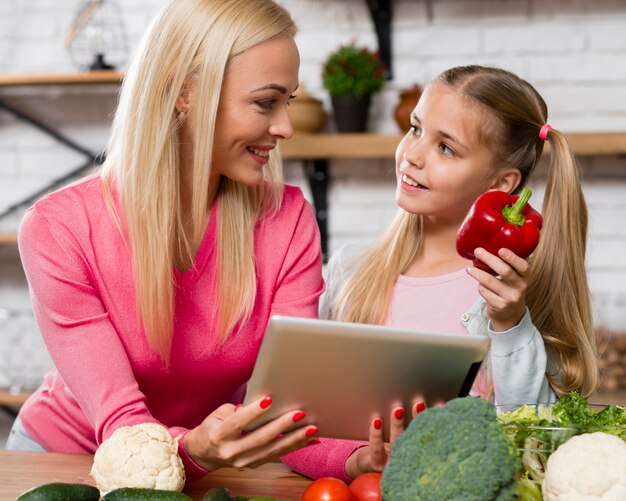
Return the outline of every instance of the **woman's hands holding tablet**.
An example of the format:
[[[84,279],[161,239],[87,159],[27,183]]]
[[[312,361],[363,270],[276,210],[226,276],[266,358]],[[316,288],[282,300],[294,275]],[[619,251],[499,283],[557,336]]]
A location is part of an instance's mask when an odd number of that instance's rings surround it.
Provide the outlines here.
[[[383,423],[382,418],[376,418],[372,420],[369,432],[369,445],[358,449],[347,459],[345,466],[345,470],[348,476],[354,479],[362,474],[370,472],[381,472],[389,462],[391,447],[396,438],[405,430],[405,408],[398,407],[393,409],[390,415],[390,426],[389,441],[385,442]],[[412,407],[411,414],[411,418],[413,418],[425,409],[427,404],[422,400],[418,400]]]
[[[288,412],[249,432],[245,431],[251,423],[260,417],[268,410],[272,403],[271,397],[267,396],[244,406],[239,405],[225,404],[216,409],[197,427],[187,432],[182,439],[185,451],[198,465],[209,471],[224,467],[240,468],[245,467],[255,468],[267,462],[275,460],[284,455],[295,450],[318,442],[314,436],[320,431],[315,425],[309,425],[290,431],[296,423],[305,417],[305,413],[298,410]]]

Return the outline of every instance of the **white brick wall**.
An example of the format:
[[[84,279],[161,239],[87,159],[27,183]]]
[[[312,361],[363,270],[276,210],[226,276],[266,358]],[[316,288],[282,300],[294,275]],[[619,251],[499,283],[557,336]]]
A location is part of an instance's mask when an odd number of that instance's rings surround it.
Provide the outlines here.
[[[482,63],[509,68],[534,83],[549,103],[551,124],[565,131],[626,131],[626,1],[616,0],[395,0],[393,26],[394,78],[375,99],[370,124],[371,131],[390,133],[398,132],[391,115],[400,89],[423,83],[442,70],[455,64]],[[594,295],[606,304],[625,304],[620,298],[626,296],[626,232],[621,224],[626,214],[626,161],[622,158],[598,158],[582,160],[591,212],[591,240],[589,248],[589,273]],[[0,73],[37,73],[73,71],[71,60],[61,41],[81,0],[7,0],[0,2]],[[369,242],[381,233],[395,213],[394,196],[393,161],[336,161],[331,166],[331,183],[329,196],[331,251],[348,242]],[[364,0],[280,0],[293,14],[301,28],[297,39],[302,55],[301,82],[330,109],[328,96],[321,87],[320,66],[326,55],[340,44],[353,40],[374,47],[377,42]],[[0,210],[80,163],[82,159],[31,128],[0,112]],[[27,91],[11,102],[44,118],[87,147],[98,150],[105,144],[115,97],[112,88],[103,87],[95,96],[74,88],[69,95],[60,95],[59,90],[46,90],[43,97]],[[135,46],[149,20],[165,0],[119,0],[131,48]],[[16,255],[5,250],[0,258],[0,305],[27,301]],[[308,187],[297,162],[287,164],[287,179],[302,186],[308,195]],[[15,226],[18,216],[0,222],[0,229]],[[626,311],[611,317],[626,320]],[[542,185],[538,184],[535,204],[539,199]]]

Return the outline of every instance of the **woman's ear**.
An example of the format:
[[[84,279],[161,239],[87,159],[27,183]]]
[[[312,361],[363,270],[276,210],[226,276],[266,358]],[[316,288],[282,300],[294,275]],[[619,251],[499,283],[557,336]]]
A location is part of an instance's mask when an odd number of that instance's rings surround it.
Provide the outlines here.
[[[520,183],[522,176],[520,170],[516,168],[510,168],[498,170],[494,178],[493,183],[490,187],[491,190],[498,190],[510,193],[514,192]]]
[[[186,113],[190,110],[193,88],[193,83],[192,79],[188,78],[185,82],[177,98],[176,103],[176,109],[177,113]]]

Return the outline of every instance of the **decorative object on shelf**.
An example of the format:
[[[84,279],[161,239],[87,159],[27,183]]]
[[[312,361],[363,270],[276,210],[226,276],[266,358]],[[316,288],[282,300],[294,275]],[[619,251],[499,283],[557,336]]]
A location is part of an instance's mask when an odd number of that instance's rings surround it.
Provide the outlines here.
[[[385,81],[385,68],[379,57],[378,53],[371,51],[365,47],[358,47],[353,43],[339,47],[335,52],[331,53],[323,64],[322,81],[324,87],[330,94],[334,112],[336,125],[339,132],[365,132],[367,128],[367,120],[371,99],[371,95],[381,90]]]
[[[81,71],[90,70],[110,70],[122,67],[125,63],[128,55],[128,45],[120,8],[114,0],[85,0],[82,4],[65,36],[64,42],[76,67]]]
[[[401,90],[399,94],[399,101],[394,110],[394,116],[395,120],[402,132],[406,134],[410,128],[410,115],[417,103],[422,93],[422,89],[418,84],[414,84],[411,88]]]
[[[295,99],[290,102],[288,110],[289,116],[293,127],[296,132],[315,133],[319,132],[324,126],[327,120],[327,115],[324,109],[321,101],[317,99],[306,91],[305,87],[301,84],[294,94]]]

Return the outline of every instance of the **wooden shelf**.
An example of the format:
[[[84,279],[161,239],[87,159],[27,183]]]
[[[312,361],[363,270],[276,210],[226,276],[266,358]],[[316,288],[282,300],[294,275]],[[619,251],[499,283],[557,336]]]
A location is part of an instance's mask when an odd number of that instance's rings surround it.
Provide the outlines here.
[[[16,245],[17,243],[17,235],[15,234],[0,234],[0,245]]]
[[[11,393],[7,388],[0,388],[0,406],[16,407],[20,407],[26,400],[30,396],[31,392],[22,392],[15,394]]]
[[[37,86],[54,85],[73,85],[96,84],[119,84],[123,78],[123,73],[109,70],[102,70],[98,71],[82,72],[77,73],[57,74],[7,75],[0,75],[0,87],[19,86],[28,86],[33,85]]]
[[[402,138],[400,135],[358,134],[296,134],[291,140],[282,142],[280,147],[284,160],[329,159],[394,159],[396,147]],[[571,133],[566,135],[575,154],[579,156],[608,155],[621,155],[626,154],[626,133],[615,132],[605,133]]]

